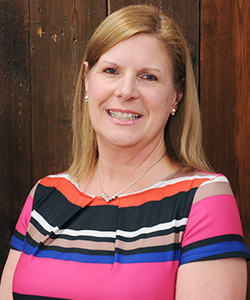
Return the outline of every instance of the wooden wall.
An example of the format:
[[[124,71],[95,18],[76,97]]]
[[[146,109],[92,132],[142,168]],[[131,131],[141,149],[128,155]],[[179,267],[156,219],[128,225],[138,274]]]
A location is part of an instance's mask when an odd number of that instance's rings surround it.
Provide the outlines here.
[[[201,0],[201,6],[200,71],[200,90],[201,108],[205,142],[204,144],[207,155],[212,165],[216,171],[226,174],[230,181],[238,204],[241,215],[244,234],[248,248],[250,249],[250,129],[250,83],[250,28],[249,24],[250,18],[250,0]],[[250,264],[247,269],[249,274],[248,283],[248,289],[249,293],[247,299],[250,300]]]
[[[77,75],[87,41],[96,27],[107,15],[123,6],[135,3],[145,3],[154,5],[173,18],[181,27],[185,36],[190,44],[200,97],[206,152],[215,170],[226,174],[230,180],[237,199],[242,218],[244,231],[247,243],[250,248],[250,220],[249,216],[250,196],[250,162],[248,155],[250,148],[250,131],[248,114],[250,104],[248,99],[250,74],[249,52],[250,47],[248,22],[250,5],[248,0],[202,0],[198,1],[188,0],[146,0],[142,1],[122,0],[0,0],[0,167],[0,230],[1,234],[0,253],[0,271],[4,263],[8,250],[8,246],[16,221],[29,190],[38,179],[47,174],[59,172],[68,168],[71,158],[71,111]]]

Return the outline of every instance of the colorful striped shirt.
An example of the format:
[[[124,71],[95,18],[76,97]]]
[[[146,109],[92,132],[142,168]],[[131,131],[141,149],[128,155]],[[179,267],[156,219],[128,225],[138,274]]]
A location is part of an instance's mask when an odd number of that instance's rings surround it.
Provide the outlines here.
[[[35,192],[34,198],[28,197],[17,224],[11,243],[11,247],[22,252],[15,273],[13,283],[13,299],[80,299],[117,300],[138,299],[175,300],[175,286],[178,268],[183,264],[192,262],[216,259],[238,257],[250,258],[249,252],[244,242],[238,208],[227,179],[222,175],[199,172],[194,172],[168,180],[163,180],[140,192],[120,196],[108,204],[100,196],[93,196],[82,192],[77,184],[71,180],[68,174],[51,175],[40,180]]]

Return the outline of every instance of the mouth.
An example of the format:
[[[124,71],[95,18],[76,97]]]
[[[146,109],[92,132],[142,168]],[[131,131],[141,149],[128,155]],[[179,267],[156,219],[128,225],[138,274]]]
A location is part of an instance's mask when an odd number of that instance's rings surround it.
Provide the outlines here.
[[[115,111],[109,110],[107,111],[110,116],[116,119],[125,121],[129,121],[138,119],[142,117],[142,115],[134,113],[123,113],[119,111]]]

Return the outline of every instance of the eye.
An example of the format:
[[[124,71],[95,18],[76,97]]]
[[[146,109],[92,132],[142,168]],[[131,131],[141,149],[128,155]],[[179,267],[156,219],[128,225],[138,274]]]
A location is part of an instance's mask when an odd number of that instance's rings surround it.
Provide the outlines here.
[[[108,74],[118,74],[118,71],[114,68],[105,68],[103,71]]]
[[[154,75],[150,74],[146,74],[141,77],[144,79],[150,81],[158,81],[158,78]]]

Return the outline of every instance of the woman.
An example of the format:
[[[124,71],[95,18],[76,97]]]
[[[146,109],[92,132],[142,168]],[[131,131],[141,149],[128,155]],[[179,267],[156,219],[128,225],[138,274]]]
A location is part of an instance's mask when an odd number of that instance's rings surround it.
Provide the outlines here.
[[[244,242],[237,206],[228,182],[224,176],[211,173],[204,156],[201,145],[201,129],[197,96],[188,47],[178,28],[171,20],[152,7],[143,5],[126,7],[112,14],[97,29],[88,45],[78,82],[74,106],[73,133],[73,162],[68,172],[43,178],[32,190],[23,209],[11,242],[11,248],[2,279],[1,299],[12,299],[12,288],[14,299],[69,299],[215,299],[245,299],[246,289],[246,260],[250,256]]]

